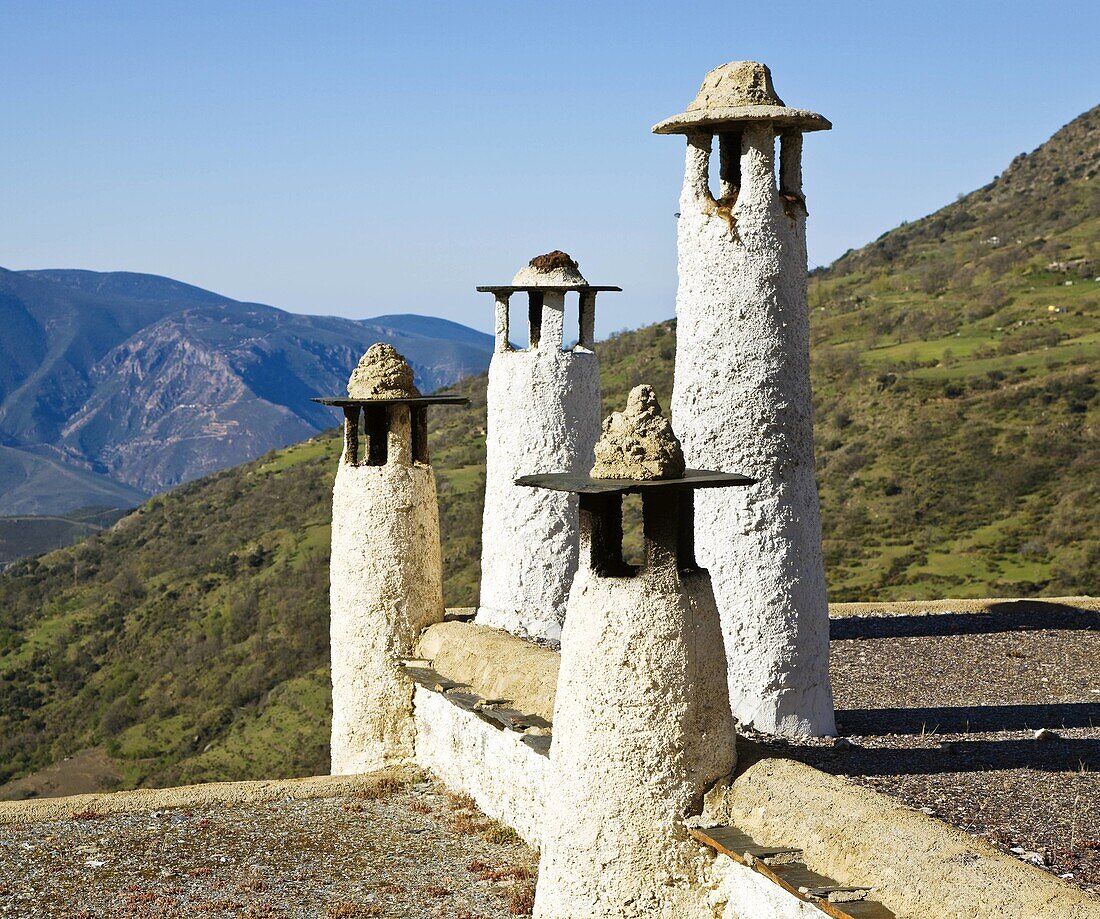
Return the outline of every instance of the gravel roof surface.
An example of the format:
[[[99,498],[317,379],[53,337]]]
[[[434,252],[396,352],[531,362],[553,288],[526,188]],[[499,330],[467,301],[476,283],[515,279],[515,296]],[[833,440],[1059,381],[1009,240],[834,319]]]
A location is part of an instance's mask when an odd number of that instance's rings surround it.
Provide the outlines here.
[[[960,610],[853,609],[832,621],[832,676],[841,740],[788,741],[756,735],[764,747],[899,798],[1087,889],[1100,890],[1100,607],[1053,602],[1006,601]],[[0,825],[0,917],[108,917],[257,916],[350,919],[364,915],[416,919],[489,919],[530,913],[538,857],[511,833],[478,813],[471,800],[426,780],[308,800],[288,797],[275,803],[217,804],[107,816],[74,814],[69,819]],[[1055,736],[1035,738],[1044,729]]]
[[[101,817],[80,813],[69,820],[0,826],[0,917],[118,917],[122,919],[211,916],[284,917],[408,917],[412,919],[483,919],[529,914],[538,857],[513,834],[478,813],[468,798],[451,794],[430,781],[340,797],[238,805],[214,804],[203,807]]]
[[[854,616],[832,621],[831,668],[839,731],[845,738],[838,747],[830,740],[789,743],[766,737],[765,747],[879,790],[986,839],[1002,849],[1089,889],[1100,890],[1100,612],[1051,603],[1019,601],[996,604],[988,612]],[[1057,735],[1036,740],[1036,732],[1046,729]]]

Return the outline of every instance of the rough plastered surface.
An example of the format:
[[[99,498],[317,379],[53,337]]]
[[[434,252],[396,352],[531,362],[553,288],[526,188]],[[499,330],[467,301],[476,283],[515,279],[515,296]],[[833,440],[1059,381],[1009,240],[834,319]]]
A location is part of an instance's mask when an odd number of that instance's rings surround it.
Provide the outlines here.
[[[551,753],[551,793],[547,798],[542,858],[534,913],[535,917],[638,917],[711,915],[705,872],[713,859],[684,829],[682,819],[701,811],[704,792],[731,774],[735,760],[735,733],[724,688],[725,661],[718,630],[718,619],[706,572],[679,577],[673,563],[642,570],[635,577],[600,577],[583,564],[573,584],[563,638]]]
[[[432,669],[484,699],[502,699],[519,712],[552,721],[555,691],[559,667],[559,655],[551,650],[503,631],[467,622],[451,621],[433,625],[422,632],[415,656],[432,661]]]
[[[331,767],[333,774],[360,773],[412,760],[415,756],[412,711],[412,686],[397,661],[412,656],[420,630],[443,619],[442,572],[435,479],[430,465],[395,463],[377,466],[352,466],[341,460],[334,486],[330,591],[333,704]]]
[[[764,845],[799,847],[815,871],[843,880],[844,884],[875,887],[875,897],[895,912],[898,919],[1096,919],[1100,919],[1100,899],[1041,870],[1013,858],[954,827],[906,807],[885,796],[791,760],[770,758],[753,763],[739,775],[727,795],[732,823]]]
[[[527,842],[538,849],[541,843],[544,823],[544,804],[549,778],[550,759],[522,741],[523,734],[492,726],[473,713],[450,702],[445,695],[417,686],[415,690],[416,763],[433,773],[452,789],[469,794],[485,814],[513,828]]]
[[[702,914],[723,919],[822,919],[825,915],[818,907],[802,900],[750,868],[739,864],[721,853],[715,858],[708,871],[709,880],[713,889],[709,900],[714,905],[713,913]]]
[[[482,575],[478,623],[533,637],[559,639],[569,588],[577,565],[578,515],[576,498],[568,494],[514,485],[516,477],[527,474],[587,471],[591,465],[594,445],[599,435],[601,411],[599,369],[596,354],[579,346],[568,352],[560,351],[562,295],[546,292],[540,348],[526,351],[496,350],[489,367],[486,485],[482,540]]]
[[[716,206],[707,188],[708,139],[689,135],[678,231],[677,351],[671,412],[689,467],[747,474],[760,482],[754,487],[696,492],[696,540],[699,562],[711,572],[727,647],[731,704],[737,719],[762,731],[792,734],[827,734],[835,732],[828,668],[828,616],[812,443],[812,410],[809,374],[804,213],[796,206],[789,217],[774,185],[772,128],[745,126],[740,189],[733,211]]]

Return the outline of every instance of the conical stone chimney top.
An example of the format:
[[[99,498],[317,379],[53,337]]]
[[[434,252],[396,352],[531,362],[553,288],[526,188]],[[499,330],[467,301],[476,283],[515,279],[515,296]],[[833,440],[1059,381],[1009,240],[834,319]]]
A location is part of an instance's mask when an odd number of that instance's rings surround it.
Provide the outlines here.
[[[414,383],[414,373],[407,361],[394,347],[386,343],[379,342],[370,346],[350,376],[347,388],[349,396],[354,399],[400,399],[415,398],[422,395]]]
[[[654,390],[649,385],[639,385],[630,391],[624,412],[613,412],[603,423],[603,433],[594,450],[595,463],[590,472],[592,479],[619,479],[654,480],[680,478],[684,476],[685,464],[682,449],[669,421],[663,414]]]

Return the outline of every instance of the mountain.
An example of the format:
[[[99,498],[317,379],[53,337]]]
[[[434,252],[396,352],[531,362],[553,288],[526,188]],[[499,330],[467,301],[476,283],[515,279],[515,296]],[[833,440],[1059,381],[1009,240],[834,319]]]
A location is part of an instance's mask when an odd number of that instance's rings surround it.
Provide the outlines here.
[[[154,493],[314,434],[332,423],[331,410],[309,402],[311,395],[342,392],[349,368],[373,341],[388,340],[410,359],[421,387],[429,391],[486,368],[492,348],[491,337],[446,320],[410,315],[393,315],[358,321],[334,317],[297,315],[259,304],[243,303],[177,281],[152,275],[64,270],[0,271],[0,426],[0,514],[58,514],[90,503],[129,506]]]
[[[1098,110],[1076,120],[985,188],[849,254],[811,279],[816,442],[831,600],[1100,593],[1100,283],[1093,272],[1100,220],[1096,189]],[[159,495],[111,528],[69,548],[16,564],[0,578],[0,780],[38,769],[85,748],[102,748],[126,785],[301,774],[326,770],[328,718],[328,553],[331,486],[341,444],[333,431]],[[431,416],[430,444],[438,478],[447,603],[476,603],[485,444],[485,376],[454,386],[472,399],[469,407],[438,407]],[[629,386],[649,381],[668,406],[675,346],[675,322],[670,320],[599,343],[605,412],[623,406]]]

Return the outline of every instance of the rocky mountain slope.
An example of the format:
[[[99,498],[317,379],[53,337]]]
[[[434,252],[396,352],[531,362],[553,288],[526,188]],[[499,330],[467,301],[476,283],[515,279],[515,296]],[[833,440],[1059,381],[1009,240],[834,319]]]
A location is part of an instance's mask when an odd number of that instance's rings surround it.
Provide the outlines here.
[[[374,340],[390,340],[410,358],[422,387],[431,390],[486,368],[492,338],[455,323],[420,316],[383,316],[361,322],[335,317],[294,315],[268,306],[240,302],[166,278],[138,274],[56,270],[0,273],[0,434],[0,514],[56,514],[90,503],[130,506],[146,496],[314,434],[332,421],[326,410],[308,401],[314,394],[340,391],[349,367]]]
[[[817,449],[828,576],[832,600],[1100,594],[1100,288],[1095,267],[1100,219],[1096,181],[1099,110],[1088,112],[984,188],[847,256],[811,280]],[[331,485],[339,450],[338,438],[328,433],[159,496],[112,528],[78,545],[13,567],[0,580],[0,780],[47,765],[86,747],[104,746],[126,785],[301,774],[327,769],[328,687],[327,570]],[[448,604],[476,602],[484,467],[485,377],[460,383],[471,405],[434,411],[431,442],[438,477]],[[676,326],[671,320],[599,343],[606,411],[622,406],[629,386],[648,381],[669,404]]]

